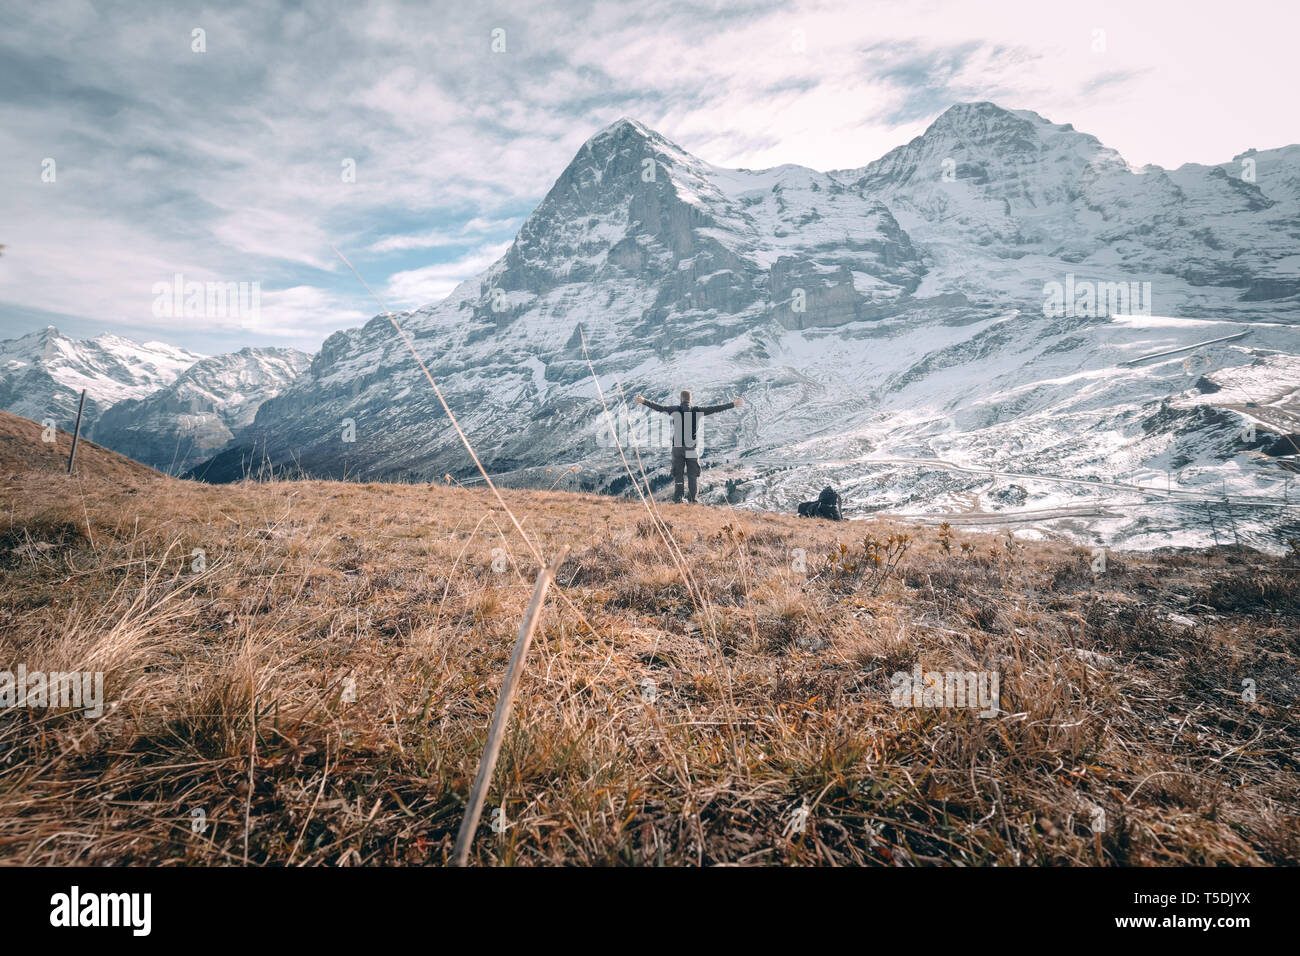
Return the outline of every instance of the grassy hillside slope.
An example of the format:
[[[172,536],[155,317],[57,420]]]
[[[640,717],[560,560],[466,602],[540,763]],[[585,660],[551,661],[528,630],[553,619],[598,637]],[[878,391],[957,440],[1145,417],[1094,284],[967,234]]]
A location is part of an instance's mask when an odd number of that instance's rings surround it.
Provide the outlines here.
[[[544,555],[572,546],[544,612],[472,855],[479,864],[1086,864],[1295,863],[1300,857],[1300,645],[1300,562],[1244,552],[1111,554],[1098,574],[1086,549],[876,522],[832,523],[690,506],[657,505],[681,558],[641,503],[574,494],[504,491],[505,501]],[[103,671],[107,709],[97,720],[65,708],[0,709],[0,860],[11,863],[438,864],[447,862],[519,619],[530,594],[536,561],[490,493],[453,487],[303,482],[210,486],[170,479],[87,445],[70,479],[33,424],[0,416],[0,669]],[[972,708],[893,706],[891,677],[921,669],[997,672],[1001,713],[982,719]],[[492,832],[492,810],[504,807],[505,829]]]

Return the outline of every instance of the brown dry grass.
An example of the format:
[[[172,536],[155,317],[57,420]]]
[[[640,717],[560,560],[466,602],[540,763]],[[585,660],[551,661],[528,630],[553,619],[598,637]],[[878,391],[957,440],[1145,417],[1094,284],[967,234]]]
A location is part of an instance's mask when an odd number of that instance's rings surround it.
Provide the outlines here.
[[[531,655],[472,857],[482,864],[1285,864],[1300,859],[1296,561],[1230,552],[1111,556],[1106,574],[1093,576],[1086,550],[965,535],[863,522],[840,524],[688,506],[661,505],[692,574],[688,590],[641,504],[580,494],[503,491],[508,504],[546,552],[571,544]],[[102,717],[24,708],[0,712],[0,861],[33,864],[439,864],[447,861],[534,569],[532,558],[488,493],[443,487],[305,482],[206,487],[129,469],[102,478],[87,457],[77,479],[23,463],[22,434],[0,430],[0,668],[104,671],[109,711]],[[888,677],[919,662],[929,669],[998,670],[1003,715],[981,720],[969,710],[894,708]],[[504,805],[509,829],[491,832],[491,809]],[[807,550],[806,574],[791,567],[794,548]],[[1242,701],[1242,680],[1255,680],[1258,700]],[[1106,811],[1105,831],[1090,828],[1096,807]],[[798,808],[809,809],[803,833],[793,823]]]

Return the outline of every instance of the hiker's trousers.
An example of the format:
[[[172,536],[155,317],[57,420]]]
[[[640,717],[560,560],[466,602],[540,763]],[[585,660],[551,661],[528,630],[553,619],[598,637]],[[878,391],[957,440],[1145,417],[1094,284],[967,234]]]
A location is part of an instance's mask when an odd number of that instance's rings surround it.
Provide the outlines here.
[[[683,495],[683,479],[685,475],[689,480],[689,490],[686,499],[693,504],[696,500],[698,479],[700,472],[700,466],[698,458],[693,454],[688,458],[686,447],[673,447],[672,452],[672,473],[675,487],[674,494],[674,502],[681,502]]]

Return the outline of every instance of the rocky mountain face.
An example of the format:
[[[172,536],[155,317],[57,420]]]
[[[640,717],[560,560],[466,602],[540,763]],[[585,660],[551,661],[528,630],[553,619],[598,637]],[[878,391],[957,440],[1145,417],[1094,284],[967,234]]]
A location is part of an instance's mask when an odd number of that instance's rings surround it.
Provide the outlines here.
[[[1210,540],[1220,526],[1197,516],[1215,495],[1278,497],[1281,507],[1241,505],[1232,527],[1270,546],[1288,523],[1289,474],[1282,435],[1299,431],[1300,147],[1245,153],[1219,166],[1134,169],[1093,137],[1028,113],[976,102],[952,107],[921,136],[863,168],[822,173],[793,165],[758,171],[712,167],[637,122],[623,120],[597,134],[581,148],[499,261],[441,302],[396,316],[490,470],[503,481],[621,491],[629,485],[598,397],[597,378],[621,438],[646,435],[640,410],[619,404],[640,391],[663,402],[686,386],[704,403],[745,394],[746,407],[707,420],[705,485],[713,499],[784,510],[831,481],[859,514],[881,509],[1013,524],[1021,515],[1037,529],[1144,546]],[[194,471],[213,481],[243,477],[253,460],[319,475],[399,479],[473,478],[475,472],[417,363],[385,315],[332,335],[294,384],[267,400],[231,447]],[[650,439],[640,456],[655,483],[665,481],[666,453]]]
[[[69,428],[76,415],[81,390],[85,389],[87,394],[83,421],[93,421],[102,411],[123,400],[143,397],[173,382],[183,371],[204,356],[187,350],[157,342],[141,344],[108,333],[89,340],[72,340],[51,326],[20,338],[0,341],[0,408],[39,422],[52,418],[60,428]]]
[[[310,365],[310,355],[292,348],[245,348],[239,351],[206,358],[194,363],[172,383],[142,398],[124,400],[108,408],[93,424],[90,435],[96,442],[165,472],[178,475],[224,449],[238,433],[251,424],[259,405],[291,384]]]

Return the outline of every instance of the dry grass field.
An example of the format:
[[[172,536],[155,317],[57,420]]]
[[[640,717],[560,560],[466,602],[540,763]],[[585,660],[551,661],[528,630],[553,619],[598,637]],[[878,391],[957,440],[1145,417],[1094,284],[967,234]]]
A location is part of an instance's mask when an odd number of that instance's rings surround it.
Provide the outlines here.
[[[1245,552],[1112,553],[1098,574],[1085,548],[866,521],[835,523],[698,506],[657,505],[669,535],[642,503],[577,493],[501,492],[541,554],[572,547],[547,600],[470,860],[480,865],[607,864],[1131,865],[1293,864],[1300,860],[1300,561]],[[486,489],[303,481],[209,486],[166,478],[85,443],[75,477],[62,474],[68,436],[46,446],[35,424],[4,414],[0,427],[0,669],[103,672],[106,706],[97,720],[65,707],[0,709],[0,861],[13,864],[446,864],[537,562]],[[985,719],[970,708],[893,706],[891,675],[922,670],[997,672],[1001,712]]]

